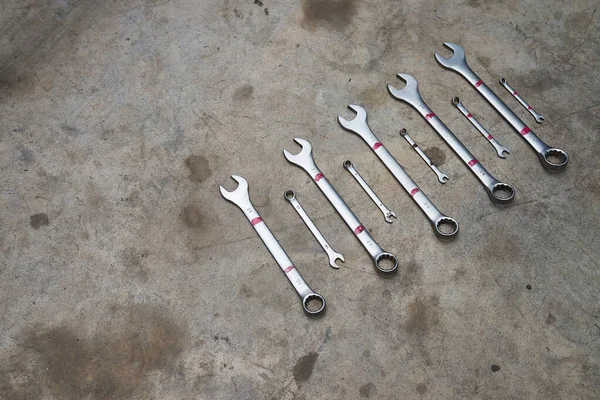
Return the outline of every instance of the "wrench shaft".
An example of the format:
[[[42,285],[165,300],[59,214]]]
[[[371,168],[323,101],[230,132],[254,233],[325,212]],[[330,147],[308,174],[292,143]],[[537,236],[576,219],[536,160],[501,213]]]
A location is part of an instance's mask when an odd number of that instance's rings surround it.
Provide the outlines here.
[[[425,153],[416,143],[410,136],[406,130],[407,129],[402,129],[400,133],[407,141],[411,146],[420,156],[425,162],[433,171],[437,175],[438,179],[441,183],[445,183],[447,181],[444,179],[450,179],[447,175],[442,173],[437,166],[433,164],[429,158]]]
[[[500,82],[513,96],[522,106],[528,110],[531,115],[535,118],[538,123],[544,122],[544,117],[540,114],[535,111],[523,98],[523,97],[518,94],[507,82],[504,78],[500,78]]]
[[[377,206],[383,214],[386,221],[390,223],[393,221],[390,218],[391,216],[396,217],[395,213],[388,209],[374,191],[368,184],[365,180],[358,172],[350,161],[345,161],[344,164],[345,169],[347,169],[356,180],[371,199]]]

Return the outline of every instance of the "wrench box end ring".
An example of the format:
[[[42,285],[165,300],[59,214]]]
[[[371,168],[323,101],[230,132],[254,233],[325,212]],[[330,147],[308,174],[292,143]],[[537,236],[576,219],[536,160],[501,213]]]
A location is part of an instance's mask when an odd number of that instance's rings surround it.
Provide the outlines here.
[[[455,97],[452,98],[452,103],[455,105],[457,105],[461,103],[461,102],[460,98],[455,96]]]
[[[303,298],[303,308],[306,314],[310,316],[319,316],[323,314],[325,310],[326,305],[325,300],[322,296],[316,293],[311,293]],[[321,305],[312,311],[308,306],[310,301],[314,300],[321,304]]]
[[[546,169],[555,171],[564,169],[568,163],[569,159],[568,154],[564,151],[560,149],[556,148],[550,148],[543,152],[544,153],[539,153],[539,157],[543,165]],[[560,160],[558,163],[550,161],[549,157],[555,157]]]
[[[374,262],[375,267],[378,273],[383,276],[390,276],[397,272],[398,264],[398,260],[396,256],[390,253],[386,252],[382,252],[375,257]],[[380,267],[379,263],[383,260],[389,260],[394,263],[393,267],[388,269]]]
[[[344,168],[348,170],[348,169],[352,167],[352,162],[349,160],[347,160],[343,162],[343,164]]]
[[[490,193],[490,197],[494,203],[499,204],[506,204],[512,202],[515,196],[515,189],[511,185],[501,182],[497,182],[492,188]],[[508,192],[509,195],[505,197],[501,197],[496,194],[500,191]]]
[[[438,237],[442,239],[452,239],[458,234],[459,228],[458,222],[454,219],[446,216],[443,216],[436,221],[434,227],[435,232]],[[440,228],[443,226],[445,226],[451,229],[449,231],[445,231]]]
[[[288,200],[289,201],[290,201],[296,198],[294,191],[290,190],[286,190],[284,194],[284,198]]]

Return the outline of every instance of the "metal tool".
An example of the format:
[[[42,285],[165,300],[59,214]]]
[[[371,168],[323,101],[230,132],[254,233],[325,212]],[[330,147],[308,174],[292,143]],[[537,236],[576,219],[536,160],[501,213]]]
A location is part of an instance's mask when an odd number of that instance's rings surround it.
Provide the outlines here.
[[[510,202],[514,199],[515,191],[511,185],[499,181],[490,174],[481,164],[425,103],[419,93],[417,80],[409,74],[397,74],[398,78],[406,83],[405,87],[400,90],[396,89],[392,85],[388,85],[388,89],[391,95],[398,100],[408,103],[415,108],[473,172],[484,186],[491,200],[496,203],[501,204],[505,204]]]
[[[392,223],[391,217],[397,218],[395,213],[387,208],[373,190],[364,179],[358,172],[350,161],[346,160],[343,164],[344,167],[356,180],[377,206],[380,209],[384,216],[385,222]]]
[[[459,229],[457,221],[442,214],[420,189],[373,133],[367,123],[367,114],[363,107],[355,105],[347,106],[357,114],[353,120],[349,121],[338,115],[338,121],[343,128],[360,136],[367,143],[396,179],[421,209],[428,218],[436,234],[442,238],[452,238],[457,234]]]
[[[390,275],[397,271],[398,261],[396,256],[390,253],[385,251],[381,248],[362,224],[316,165],[312,156],[312,146],[307,140],[296,138],[293,140],[303,148],[298,154],[294,155],[286,150],[283,151],[285,157],[289,162],[298,166],[307,172],[356,236],[363,246],[371,256],[374,266],[377,272],[385,276]],[[392,266],[388,268],[385,260],[391,261]]]
[[[400,134],[404,137],[411,146],[434,172],[437,176],[440,183],[445,184],[449,177],[438,169],[436,165],[433,164],[429,158],[424,152],[409,135],[406,129],[400,129]]]
[[[504,104],[492,90],[471,70],[466,61],[464,48],[454,43],[445,42],[444,46],[453,50],[453,55],[448,58],[443,57],[435,52],[435,57],[438,63],[443,67],[457,72],[476,88],[476,89],[505,119],[527,142],[535,151],[542,164],[546,169],[553,170],[561,170],[565,168],[568,162],[568,156],[566,152],[560,149],[551,147],[544,143],[528,126],[524,124],[512,110]]]
[[[538,123],[542,123],[544,121],[544,117],[540,114],[535,111],[508,83],[502,76],[499,80],[502,85],[514,96],[519,103],[529,111]]]
[[[232,174],[231,178],[238,182],[238,187],[233,191],[229,192],[220,185],[220,191],[223,197],[236,205],[241,209],[285,274],[288,279],[295,289],[302,301],[303,310],[309,315],[316,316],[323,313],[326,307],[325,300],[321,295],[313,291],[306,283],[299,272],[271,232],[252,204],[249,198],[248,185],[247,181],[243,178]],[[312,307],[314,303],[317,307]]]
[[[326,253],[329,259],[330,266],[339,270],[339,266],[335,263],[338,258],[343,262],[345,262],[344,256],[338,253],[333,250],[319,230],[299,203],[294,192],[291,190],[287,190],[284,194],[285,199],[288,200],[300,216],[311,232]]]
[[[452,104],[456,106],[461,112],[489,142],[493,146],[497,153],[500,158],[505,158],[504,152],[510,154],[510,151],[505,147],[500,144],[479,122],[466,108],[458,97],[454,97],[452,100]]]

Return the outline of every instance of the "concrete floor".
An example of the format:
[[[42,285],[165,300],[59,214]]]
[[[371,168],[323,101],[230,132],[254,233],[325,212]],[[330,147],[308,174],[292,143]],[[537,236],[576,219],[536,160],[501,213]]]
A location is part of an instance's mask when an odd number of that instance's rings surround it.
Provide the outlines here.
[[[4,1],[0,6],[0,249],[0,399],[309,399],[399,398],[592,399],[600,397],[600,236],[599,127],[600,55],[598,3],[591,1],[502,2],[468,1],[240,1],[145,0],[115,1]],[[443,40],[463,44],[471,67],[549,144],[565,149],[572,159],[565,173],[551,174],[543,169],[533,151],[460,76],[435,64],[433,52],[445,54]],[[422,97],[495,176],[517,187],[517,197],[510,206],[494,207],[473,175],[413,109],[391,98],[385,88],[401,71],[418,78]],[[389,280],[376,275],[365,251],[305,173],[284,160],[281,149],[296,150],[295,135],[311,140],[318,164],[380,244],[400,257],[399,274]],[[361,139],[339,128],[335,116],[351,117],[350,102],[366,106],[373,130],[440,210],[461,222],[459,238],[447,243],[437,240],[423,215]],[[328,299],[327,315],[317,320],[305,317],[295,293],[239,209],[219,196],[218,185],[233,189],[232,172],[248,179],[252,201],[309,284]],[[348,260],[340,270],[331,269],[323,252],[282,194],[291,188],[334,248]],[[399,219],[390,226],[341,165],[350,158]],[[503,161],[449,102],[455,94],[512,153]],[[443,186],[397,133],[404,126],[452,179]],[[503,75],[548,120],[539,126],[496,81]]]

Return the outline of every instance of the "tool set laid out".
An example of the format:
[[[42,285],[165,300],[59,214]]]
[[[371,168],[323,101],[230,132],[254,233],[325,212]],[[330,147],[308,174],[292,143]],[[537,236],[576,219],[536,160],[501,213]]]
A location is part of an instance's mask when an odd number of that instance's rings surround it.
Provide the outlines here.
[[[362,107],[355,104],[347,107],[357,114],[351,121],[338,115],[338,122],[342,128],[361,137],[388,169],[429,220],[437,237],[450,240],[458,234],[459,226],[456,220],[441,213],[411,178],[371,130],[367,122],[367,111]],[[407,74],[397,74],[398,78],[406,84],[400,90],[388,84],[388,92],[395,99],[407,103],[417,110],[430,125],[476,176],[484,187],[492,202],[498,204],[509,204],[515,197],[515,188],[494,178],[454,134],[427,105],[419,95],[417,79]],[[284,155],[288,162],[305,170],[342,218],[371,257],[376,272],[383,276],[390,276],[397,272],[398,261],[395,255],[382,249],[317,166],[313,158],[311,145],[306,139],[294,138],[295,142],[301,146],[301,151],[295,155],[283,149]],[[569,161],[567,153],[560,149],[548,146],[508,107],[494,93],[468,66],[463,47],[446,41],[445,46],[453,51],[453,55],[446,59],[435,52],[435,58],[441,66],[459,73],[486,99],[527,142],[534,149],[544,168],[554,171],[563,171]],[[247,181],[241,177],[232,175],[239,185],[232,193],[220,187],[222,196],[235,204],[242,210],[297,292],[302,301],[302,306],[307,315],[316,316],[325,312],[325,299],[309,287],[250,202]],[[330,266],[338,270],[337,260],[345,261],[342,255],[334,251],[296,199],[296,194],[290,189],[283,194],[297,212],[328,256]],[[371,187],[357,171],[351,161],[347,160],[342,165],[357,181],[383,214],[385,221],[391,223],[396,214],[387,208]],[[451,102],[491,144],[499,157],[504,159],[509,150],[500,144],[466,108],[458,97],[454,97]],[[399,132],[409,144],[435,173],[440,183],[446,183],[449,177],[438,169],[403,128]],[[528,110],[539,124],[545,118],[537,112],[501,77],[499,82]]]

